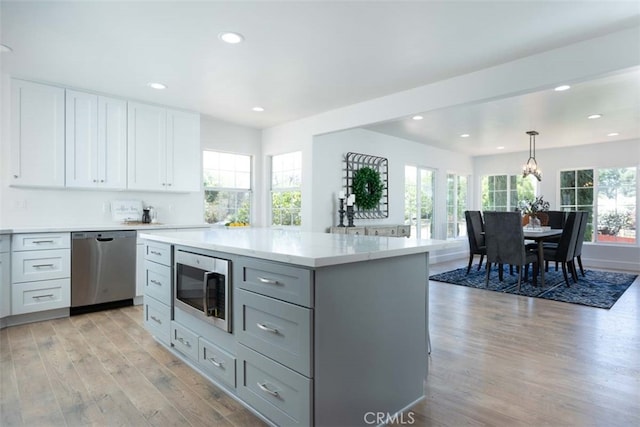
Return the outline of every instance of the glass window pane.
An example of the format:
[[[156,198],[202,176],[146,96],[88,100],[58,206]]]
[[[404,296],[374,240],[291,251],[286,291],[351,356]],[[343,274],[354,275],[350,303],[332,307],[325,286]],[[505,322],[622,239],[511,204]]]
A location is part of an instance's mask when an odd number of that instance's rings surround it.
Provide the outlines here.
[[[561,204],[564,205],[575,205],[575,190],[573,189],[562,189],[561,192]]]
[[[593,172],[592,168],[587,170],[578,170],[577,173],[577,187],[593,187]]]
[[[562,171],[560,181],[561,179],[561,187],[564,188],[570,188],[575,187],[576,180],[575,179],[576,171]]]
[[[498,190],[507,190],[507,176],[505,175],[500,175],[495,177],[495,189]]]
[[[591,188],[578,188],[577,191],[577,204],[580,205],[587,205],[591,206],[593,203],[593,189]]]

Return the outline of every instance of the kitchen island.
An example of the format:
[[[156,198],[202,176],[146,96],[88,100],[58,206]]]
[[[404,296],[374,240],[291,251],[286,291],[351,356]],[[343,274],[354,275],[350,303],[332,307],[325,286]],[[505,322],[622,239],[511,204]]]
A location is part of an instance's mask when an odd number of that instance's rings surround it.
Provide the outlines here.
[[[274,425],[308,425],[331,426],[379,424],[424,398],[424,382],[427,371],[428,288],[428,252],[457,245],[446,241],[343,235],[267,229],[246,228],[197,231],[158,232],[140,235],[148,244],[147,254],[162,254],[166,266],[175,267],[175,262],[167,263],[164,251],[194,253],[230,261],[231,332],[213,326],[175,305],[157,304],[159,311],[154,311],[155,298],[145,298],[145,313],[172,313],[169,333],[153,324],[160,316],[154,314],[154,321],[145,318],[151,332],[192,366]],[[149,255],[149,267],[156,268],[153,255]],[[219,369],[224,364],[224,371],[211,370],[212,364]],[[218,355],[207,360],[207,351]]]

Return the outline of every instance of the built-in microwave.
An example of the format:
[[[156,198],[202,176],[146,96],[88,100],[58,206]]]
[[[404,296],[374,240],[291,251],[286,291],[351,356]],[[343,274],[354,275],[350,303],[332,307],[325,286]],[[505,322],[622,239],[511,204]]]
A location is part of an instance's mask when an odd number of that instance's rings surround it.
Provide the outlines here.
[[[177,249],[174,255],[175,278],[174,297],[174,306],[182,309],[226,331],[231,332],[230,288],[231,274],[231,261],[203,254]]]

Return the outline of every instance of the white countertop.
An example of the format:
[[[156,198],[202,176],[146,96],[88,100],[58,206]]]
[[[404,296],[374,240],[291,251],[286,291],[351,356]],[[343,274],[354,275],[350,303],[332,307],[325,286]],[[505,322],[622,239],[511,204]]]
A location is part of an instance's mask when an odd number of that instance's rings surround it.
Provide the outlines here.
[[[440,240],[420,240],[392,237],[358,236],[258,228],[234,228],[191,231],[185,230],[158,232],[151,234],[140,233],[140,238],[167,243],[223,252],[310,267],[319,267],[420,253],[458,246],[460,242]]]
[[[37,233],[89,231],[103,231],[126,230],[151,230],[174,229],[205,228],[211,227],[211,224],[176,224],[154,223],[147,224],[141,223],[110,223],[108,224],[63,225],[39,226],[3,226],[0,230],[0,234]]]

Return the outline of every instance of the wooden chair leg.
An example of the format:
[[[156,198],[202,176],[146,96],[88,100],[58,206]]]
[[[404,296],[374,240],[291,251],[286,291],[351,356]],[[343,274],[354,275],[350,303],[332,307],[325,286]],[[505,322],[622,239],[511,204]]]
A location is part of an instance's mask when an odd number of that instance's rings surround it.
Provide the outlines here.
[[[510,271],[510,275],[513,275],[513,265],[510,264],[509,267]]]
[[[540,266],[541,268],[540,264],[536,263],[533,264],[532,282],[533,286],[537,286],[537,275],[538,277]]]
[[[570,285],[567,273],[567,266],[565,262],[562,262],[562,269],[565,282],[568,288]]]
[[[549,262],[547,261],[545,261],[545,266],[544,264],[545,272],[549,272],[548,271]]]
[[[569,265],[571,273],[574,283],[578,283],[578,278],[577,271],[574,260],[570,260],[572,261],[569,261]]]
[[[468,275],[470,271],[472,265],[474,254],[472,253],[470,253],[468,266],[466,274]]]
[[[476,270],[480,271],[483,261],[484,257],[484,254],[480,254],[480,260],[478,265],[478,269]]]
[[[518,279],[517,288],[518,292],[520,292],[521,286],[521,280],[520,267],[517,267],[518,275]]]
[[[581,273],[583,277],[585,276],[585,272],[582,264],[581,257],[582,256],[577,256],[577,260],[580,268]]]
[[[503,282],[503,264],[498,264],[499,281]]]
[[[486,266],[486,274],[485,287],[487,287],[489,282],[490,272],[491,267],[491,263],[487,261]]]

